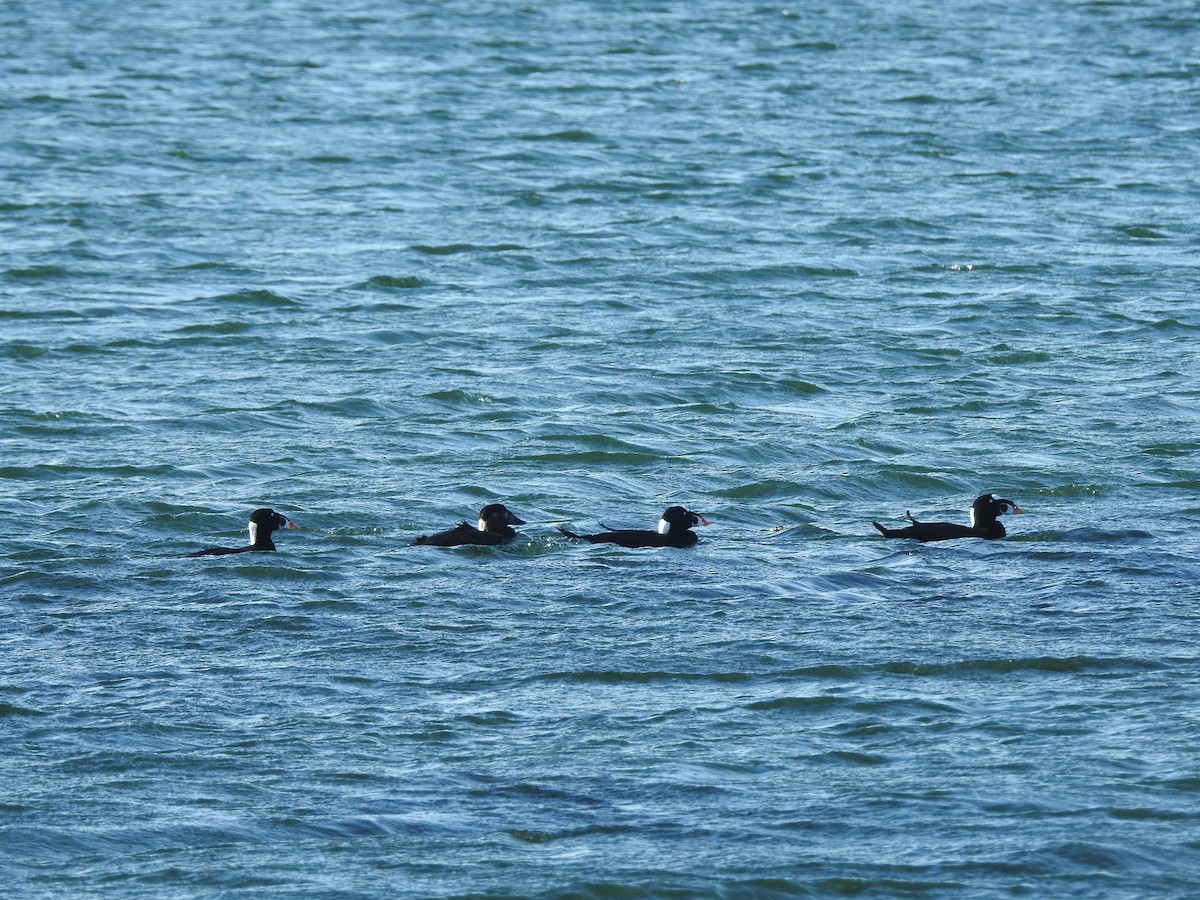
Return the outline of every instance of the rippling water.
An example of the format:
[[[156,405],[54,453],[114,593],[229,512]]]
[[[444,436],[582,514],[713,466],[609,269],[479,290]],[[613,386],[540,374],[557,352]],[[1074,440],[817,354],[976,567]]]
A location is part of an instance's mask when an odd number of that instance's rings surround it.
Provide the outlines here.
[[[0,6],[0,441],[0,648],[0,876],[18,896],[756,897],[827,896],[1190,897],[1200,891],[1199,426],[1197,408],[1200,14],[1176,2],[755,4],[729,1],[504,3],[251,0],[17,3]],[[870,520],[964,519],[971,499],[995,490],[1029,508],[1002,542],[885,543]],[[692,551],[637,551],[569,544],[557,528],[649,527],[677,501],[713,520]],[[529,523],[511,547],[445,551],[410,542],[501,500]],[[182,559],[200,546],[243,542],[248,511],[265,504],[304,526],[278,536],[279,554]]]

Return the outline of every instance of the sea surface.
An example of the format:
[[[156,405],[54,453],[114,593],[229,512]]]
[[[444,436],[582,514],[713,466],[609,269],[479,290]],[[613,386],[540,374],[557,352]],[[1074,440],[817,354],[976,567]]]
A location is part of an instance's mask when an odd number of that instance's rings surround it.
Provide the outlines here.
[[[1200,888],[1200,7],[1176,0],[736,2],[732,0],[345,0],[7,0],[0,10],[0,892],[12,897],[604,898],[1187,898]],[[988,491],[1021,504],[1004,541],[886,542],[871,525],[915,518],[964,522],[972,499]],[[677,502],[711,519],[695,549],[639,551],[571,542],[558,528],[648,527]],[[505,548],[415,548],[415,537],[467,520],[500,501],[528,522]],[[245,543],[249,512],[270,505],[303,526],[275,536],[280,552],[189,560],[192,550]]]

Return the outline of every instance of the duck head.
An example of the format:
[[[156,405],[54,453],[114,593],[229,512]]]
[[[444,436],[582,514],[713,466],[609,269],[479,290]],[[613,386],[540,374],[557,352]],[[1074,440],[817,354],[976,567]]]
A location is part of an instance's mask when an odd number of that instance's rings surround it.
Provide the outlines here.
[[[984,527],[991,523],[996,521],[999,516],[1006,514],[1020,514],[1024,512],[1014,501],[998,497],[994,494],[984,494],[977,498],[972,505],[970,513],[971,528],[977,528]]]
[[[478,523],[478,530],[483,532],[496,533],[501,533],[512,526],[527,524],[514,515],[502,504],[489,504],[480,511]]]
[[[664,512],[658,523],[658,533],[663,535],[686,530],[699,526],[707,526],[711,523],[700,515],[681,506],[671,506]]]
[[[287,517],[269,508],[261,508],[256,510],[251,514],[248,527],[251,546],[270,542],[272,533],[280,529],[296,529],[300,527]]]

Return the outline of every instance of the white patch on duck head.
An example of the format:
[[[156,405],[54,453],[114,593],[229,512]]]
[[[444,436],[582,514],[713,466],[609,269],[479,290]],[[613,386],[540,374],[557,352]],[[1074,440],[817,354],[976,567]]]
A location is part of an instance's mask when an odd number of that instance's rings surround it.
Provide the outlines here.
[[[258,523],[250,520],[248,527],[250,542],[252,545],[257,543]]]
[[[670,522],[665,519],[660,518],[657,529],[660,535],[666,535],[670,533],[672,526]]]
[[[976,515],[976,508],[980,501],[985,499],[985,498],[993,503],[998,499],[994,493],[988,495],[980,496],[971,507],[969,511],[969,517],[970,527],[974,528],[978,527]]]
[[[488,531],[487,525],[487,521],[482,516],[478,519],[478,523],[477,527],[479,531],[484,532]]]

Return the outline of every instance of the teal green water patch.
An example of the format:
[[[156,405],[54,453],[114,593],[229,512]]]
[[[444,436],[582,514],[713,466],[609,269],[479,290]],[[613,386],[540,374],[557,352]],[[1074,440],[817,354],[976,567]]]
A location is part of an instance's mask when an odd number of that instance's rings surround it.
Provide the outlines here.
[[[4,272],[5,276],[15,279],[30,280],[41,280],[61,278],[69,276],[73,273],[65,267],[52,265],[9,269]]]
[[[37,717],[45,715],[43,712],[33,709],[7,703],[0,702],[0,718],[13,717]]]
[[[1162,229],[1156,226],[1150,225],[1127,225],[1125,226],[1119,226],[1118,230],[1129,237],[1142,240],[1169,240],[1171,236]]]
[[[486,246],[482,246],[465,243],[454,243],[456,244],[432,245],[415,245],[411,248],[419,253],[431,256],[450,256],[465,253],[483,252],[488,253],[500,253],[528,249],[518,244],[502,243]]]
[[[360,286],[368,289],[387,290],[408,290],[420,288],[426,286],[428,282],[418,276],[403,276],[375,275]]]
[[[592,143],[600,140],[597,135],[585,130],[571,129],[562,131],[543,134],[528,134],[520,136],[520,139],[534,142],[547,141],[560,141],[574,143]]]
[[[22,342],[5,342],[1,351],[7,359],[32,360],[52,352],[49,347],[33,345]]]
[[[218,296],[210,299],[196,302],[212,303],[233,308],[252,308],[273,309],[296,308],[302,306],[298,302],[280,294],[265,290],[243,290]]]

